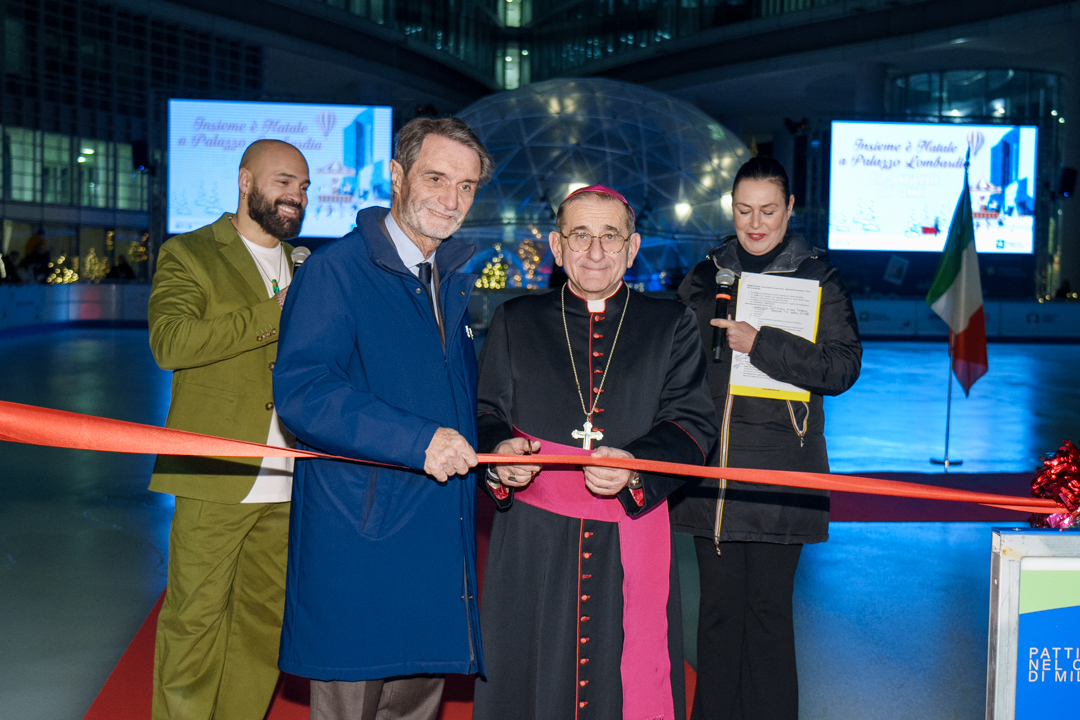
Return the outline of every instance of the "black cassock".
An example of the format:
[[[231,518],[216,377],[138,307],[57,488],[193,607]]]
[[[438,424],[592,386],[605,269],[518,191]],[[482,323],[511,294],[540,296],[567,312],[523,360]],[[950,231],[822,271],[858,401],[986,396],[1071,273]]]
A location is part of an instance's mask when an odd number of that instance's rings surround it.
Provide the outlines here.
[[[703,465],[718,435],[715,412],[706,384],[706,361],[693,313],[674,301],[651,298],[622,286],[610,299],[589,304],[568,290],[511,299],[496,310],[480,357],[479,404],[479,451],[491,452],[498,443],[512,437],[512,425],[537,438],[580,447],[571,432],[582,429],[585,418],[575,383],[560,303],[565,296],[567,326],[582,392],[588,405],[599,389],[609,357],[612,361],[592,423],[605,436],[591,445],[622,448],[638,458]],[[476,683],[474,720],[622,719],[621,657],[623,634],[623,577],[617,524],[562,516],[515,500],[511,495],[499,501],[486,562],[481,607],[481,628],[488,676]],[[667,615],[676,718],[683,719],[685,706],[680,599],[673,547]],[[633,516],[657,505],[684,482],[678,476],[643,474],[644,504],[639,506],[627,488],[617,498]],[[627,313],[616,342],[616,333],[624,307]]]

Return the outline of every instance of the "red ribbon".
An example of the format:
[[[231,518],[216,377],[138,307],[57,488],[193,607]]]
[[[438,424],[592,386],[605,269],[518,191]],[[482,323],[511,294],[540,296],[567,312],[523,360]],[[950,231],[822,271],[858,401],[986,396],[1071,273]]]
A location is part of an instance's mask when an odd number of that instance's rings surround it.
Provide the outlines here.
[[[136,454],[230,457],[292,457],[301,459],[320,458],[383,466],[387,464],[302,450],[267,446],[261,444],[15,403],[0,401],[0,440],[49,447]],[[530,457],[530,463],[609,467],[689,477],[723,479],[753,483],[899,497],[968,502],[1027,513],[1050,514],[1062,512],[1065,508],[1053,499],[1028,498],[937,487],[915,483],[820,473],[710,467],[636,459],[546,455]],[[520,464],[521,456],[478,454],[479,462]]]

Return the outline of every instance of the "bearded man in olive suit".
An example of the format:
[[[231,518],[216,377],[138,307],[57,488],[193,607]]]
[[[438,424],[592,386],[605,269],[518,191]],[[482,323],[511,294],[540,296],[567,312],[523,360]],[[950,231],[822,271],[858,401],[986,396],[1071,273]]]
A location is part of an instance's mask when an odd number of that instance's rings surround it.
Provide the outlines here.
[[[175,495],[166,595],[157,626],[152,717],[156,720],[262,720],[269,705],[279,674],[276,663],[282,616],[293,461],[285,458],[218,459],[161,456],[157,462],[150,489]],[[303,155],[292,144],[262,139],[247,148],[240,166],[238,212],[162,245],[149,306],[150,345],[159,366],[174,373],[167,427],[286,447],[294,441],[279,421],[272,399],[272,373],[276,357],[281,309],[291,277],[290,247],[281,241],[298,235],[307,201],[309,170]]]

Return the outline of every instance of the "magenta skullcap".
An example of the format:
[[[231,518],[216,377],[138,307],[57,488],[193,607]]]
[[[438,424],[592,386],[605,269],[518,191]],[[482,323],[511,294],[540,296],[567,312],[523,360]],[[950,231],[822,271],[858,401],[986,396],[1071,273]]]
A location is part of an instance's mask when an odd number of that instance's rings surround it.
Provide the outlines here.
[[[563,200],[563,205],[572,198],[583,193],[596,193],[606,195],[615,198],[625,205],[630,211],[632,217],[636,220],[636,216],[630,204],[622,194],[615,190],[606,186],[600,185],[591,185],[586,187],[580,188],[572,192]]]

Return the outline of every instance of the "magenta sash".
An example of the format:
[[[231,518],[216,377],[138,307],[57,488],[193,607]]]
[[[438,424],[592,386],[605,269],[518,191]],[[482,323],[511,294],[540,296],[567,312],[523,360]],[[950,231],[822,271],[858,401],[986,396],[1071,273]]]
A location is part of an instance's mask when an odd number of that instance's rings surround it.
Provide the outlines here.
[[[618,523],[623,574],[623,625],[624,635],[621,669],[624,720],[674,720],[674,711],[668,638],[667,607],[670,580],[671,542],[669,518],[666,500],[638,517],[629,517],[616,497],[605,498],[594,495],[586,488],[581,467],[551,465],[545,467],[527,487],[515,489],[515,497],[521,502],[564,516],[589,520]],[[591,451],[541,439],[540,455],[591,455]],[[535,438],[514,428],[516,437]]]

